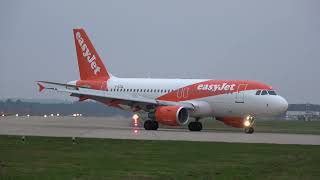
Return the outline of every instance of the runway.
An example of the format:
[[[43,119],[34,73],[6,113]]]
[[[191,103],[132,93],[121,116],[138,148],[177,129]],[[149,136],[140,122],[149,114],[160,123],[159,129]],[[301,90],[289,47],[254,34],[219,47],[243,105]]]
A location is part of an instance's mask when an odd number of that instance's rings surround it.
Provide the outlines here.
[[[119,139],[129,139],[152,140],[168,140],[191,141],[223,142],[252,143],[288,144],[315,145],[320,145],[320,135],[292,134],[268,133],[260,133],[248,134],[237,132],[218,132],[212,131],[190,132],[186,129],[165,129],[161,128],[157,131],[146,131],[142,128],[133,128],[129,119],[121,118],[103,118],[81,117],[50,117],[46,118],[42,117],[0,117],[0,135],[13,135],[36,136],[68,137],[104,138]]]

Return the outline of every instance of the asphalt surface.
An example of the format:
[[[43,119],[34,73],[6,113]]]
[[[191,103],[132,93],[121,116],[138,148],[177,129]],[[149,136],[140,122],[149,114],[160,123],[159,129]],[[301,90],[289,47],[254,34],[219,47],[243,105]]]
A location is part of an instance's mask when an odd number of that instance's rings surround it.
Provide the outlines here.
[[[133,127],[133,123],[132,120],[120,117],[116,118],[105,118],[83,117],[15,117],[12,116],[8,117],[0,117],[0,135],[13,135],[36,136],[70,137],[108,138],[115,139],[131,139],[154,140],[170,140],[193,141],[224,142],[251,143],[292,144],[320,145],[320,135],[292,134],[266,133],[260,133],[248,134],[237,132],[216,132],[212,131],[190,132],[186,129],[166,129],[160,128],[156,131],[147,131],[140,127]],[[141,127],[142,122],[140,122]]]

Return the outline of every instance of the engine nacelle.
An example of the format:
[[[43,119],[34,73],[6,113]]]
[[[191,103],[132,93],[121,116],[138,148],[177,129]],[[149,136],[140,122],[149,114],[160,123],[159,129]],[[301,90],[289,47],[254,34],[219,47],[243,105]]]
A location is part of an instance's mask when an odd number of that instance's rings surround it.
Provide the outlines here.
[[[149,113],[149,117],[151,118],[155,118],[158,122],[166,125],[175,126],[187,124],[187,123],[189,119],[189,113],[187,109],[183,107],[179,106],[161,106],[157,107],[155,112],[153,113]]]
[[[231,117],[215,118],[220,121],[221,121],[225,124],[229,126],[235,127],[238,128],[243,128],[250,127],[252,126],[254,122],[254,118],[252,116],[248,116],[246,117]]]

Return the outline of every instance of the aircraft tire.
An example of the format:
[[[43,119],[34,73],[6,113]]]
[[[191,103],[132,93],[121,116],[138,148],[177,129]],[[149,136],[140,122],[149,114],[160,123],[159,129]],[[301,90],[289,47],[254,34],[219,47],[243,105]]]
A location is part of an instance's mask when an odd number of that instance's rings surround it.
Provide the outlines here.
[[[147,120],[144,122],[144,126],[145,130],[156,130],[160,127],[159,126],[157,121]]]
[[[144,126],[145,130],[152,130],[152,129],[153,125],[152,127],[153,124],[151,120],[147,120],[144,122]]]
[[[157,130],[159,127],[159,125],[157,121],[152,121],[152,130]]]
[[[252,134],[254,132],[254,128],[252,127],[248,127],[250,128],[245,128],[245,133],[248,134]]]
[[[192,131],[201,131],[202,129],[202,123],[200,122],[190,122],[188,126],[189,130]]]

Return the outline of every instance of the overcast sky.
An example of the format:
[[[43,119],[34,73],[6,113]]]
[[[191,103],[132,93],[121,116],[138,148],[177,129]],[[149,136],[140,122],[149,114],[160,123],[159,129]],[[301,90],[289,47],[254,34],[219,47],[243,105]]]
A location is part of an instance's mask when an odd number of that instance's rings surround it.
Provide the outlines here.
[[[320,103],[320,85],[319,76],[320,54],[320,0],[266,0],[262,1],[252,0],[217,1],[209,0],[164,0],[154,1],[150,0],[80,1],[46,1],[42,0],[36,1],[0,0],[0,98],[18,97],[27,98],[56,98],[56,94],[38,94],[34,81],[39,80],[47,80],[61,82],[65,82],[79,78],[72,29],[81,27],[85,29],[107,67],[115,75],[121,77],[186,78],[237,79],[247,79],[261,81],[271,85],[291,103],[305,102]]]

